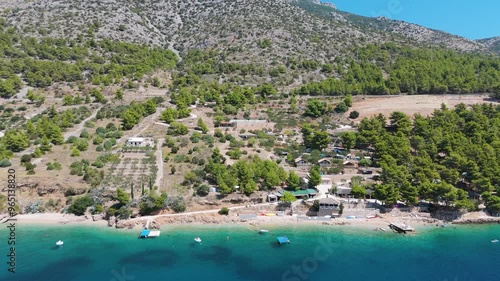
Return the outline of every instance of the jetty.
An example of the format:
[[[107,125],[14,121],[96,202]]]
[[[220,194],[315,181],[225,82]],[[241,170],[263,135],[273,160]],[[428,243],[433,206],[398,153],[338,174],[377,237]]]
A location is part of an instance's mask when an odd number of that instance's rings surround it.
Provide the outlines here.
[[[401,234],[406,234],[410,232],[414,232],[415,230],[415,229],[407,225],[403,224],[399,224],[391,223],[390,225],[389,223],[389,228],[390,228],[394,231]]]
[[[280,245],[281,244],[289,244],[290,242],[290,240],[285,236],[278,236],[277,239]]]
[[[146,229],[142,230],[139,236],[141,238],[152,238],[160,236],[160,233],[162,233],[158,230],[153,230]]]

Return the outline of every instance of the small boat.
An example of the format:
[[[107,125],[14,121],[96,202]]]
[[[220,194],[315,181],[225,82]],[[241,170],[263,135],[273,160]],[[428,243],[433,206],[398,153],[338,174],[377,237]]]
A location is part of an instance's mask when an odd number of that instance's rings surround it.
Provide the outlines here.
[[[202,242],[200,237],[196,237],[195,239],[194,237],[194,241],[198,243],[201,243]]]
[[[495,239],[490,241],[493,243],[497,243],[500,241],[497,239]]]
[[[385,232],[388,230],[382,227],[379,227],[378,230]]]
[[[270,232],[268,230],[264,229],[260,229],[259,232],[259,234],[264,234]]]
[[[64,242],[61,240],[60,240],[56,242],[56,245],[59,246],[63,246]]]

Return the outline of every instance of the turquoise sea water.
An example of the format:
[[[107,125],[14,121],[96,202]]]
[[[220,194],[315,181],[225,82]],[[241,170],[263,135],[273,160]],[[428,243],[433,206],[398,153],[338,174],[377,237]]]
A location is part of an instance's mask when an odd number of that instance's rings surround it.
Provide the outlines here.
[[[173,227],[163,226],[160,238],[138,239],[139,230],[124,230],[66,225],[62,226],[32,226],[18,225],[16,232],[17,245],[16,252],[16,274],[7,272],[8,246],[6,240],[8,233],[5,228],[0,230],[0,251],[1,263],[0,280],[34,281],[39,280],[69,281],[92,280],[116,281],[177,280],[326,280],[342,281],[346,280],[471,281],[500,281],[500,243],[491,243],[492,238],[500,238],[500,225],[430,228],[410,237],[392,233],[328,226],[295,226],[270,228],[270,234],[258,235],[257,230],[242,226],[215,226],[199,227],[191,226]],[[287,235],[292,243],[279,246],[275,239],[279,235]],[[64,240],[64,247],[58,249],[54,243],[59,239]],[[199,235],[203,242],[197,245],[192,239]]]

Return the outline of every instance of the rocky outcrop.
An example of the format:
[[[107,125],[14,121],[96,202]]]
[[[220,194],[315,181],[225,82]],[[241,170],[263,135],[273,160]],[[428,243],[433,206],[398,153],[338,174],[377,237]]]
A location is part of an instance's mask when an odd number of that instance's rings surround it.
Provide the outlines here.
[[[474,218],[460,219],[452,222],[452,224],[500,224],[500,217],[488,217],[486,218]]]
[[[108,220],[108,226],[111,227],[115,225],[116,223],[116,218],[115,216],[111,216]]]
[[[92,220],[95,221],[102,220],[103,218],[103,216],[99,214],[95,215],[92,215]]]

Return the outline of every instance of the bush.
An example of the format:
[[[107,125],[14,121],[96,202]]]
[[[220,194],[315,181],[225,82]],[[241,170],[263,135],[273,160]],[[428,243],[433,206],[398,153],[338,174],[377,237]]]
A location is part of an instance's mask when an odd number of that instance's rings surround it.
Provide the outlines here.
[[[129,208],[125,207],[122,207],[116,211],[116,217],[120,219],[127,219],[131,216],[132,212]]]
[[[47,162],[47,170],[61,170],[62,168],[62,167],[61,163],[60,163],[56,161],[53,163],[49,162],[48,164]]]
[[[23,155],[22,155],[21,159],[21,163],[26,163],[31,162],[32,158],[32,155],[30,154],[25,154]]]
[[[195,188],[196,192],[197,195],[200,196],[205,196],[209,194],[210,187],[208,185],[204,184],[202,185],[201,185]]]
[[[98,204],[96,205],[95,206],[95,207],[93,211],[93,214],[98,214],[103,213],[104,209],[103,211],[103,206],[99,204]]]
[[[66,189],[64,193],[64,194],[66,197],[71,196],[77,195],[77,192],[71,187],[70,187]]]
[[[12,163],[7,159],[1,159],[0,162],[0,167],[8,167],[12,165]]]
[[[88,139],[90,135],[88,131],[85,129],[80,133],[80,138],[83,138]]]
[[[92,166],[95,166],[96,168],[100,168],[104,167],[104,163],[102,161],[98,160],[96,160],[93,164],[92,162]]]
[[[35,174],[34,168],[35,169],[37,165],[31,163],[27,163],[25,164],[26,170],[28,175],[32,175]]]
[[[74,143],[78,138],[74,136],[70,136],[67,140],[66,143]]]
[[[349,109],[349,108],[343,101],[339,103],[335,108],[335,112],[338,113],[344,113],[348,111]]]
[[[228,215],[229,213],[229,209],[226,207],[222,207],[221,210],[220,209],[218,213],[221,215]]]
[[[85,212],[87,208],[93,205],[93,200],[88,196],[84,196],[74,200],[74,201],[72,205],[68,208],[68,213],[70,213],[74,214],[78,216],[84,215]]]
[[[187,209],[186,203],[184,201],[183,197],[178,197],[173,203],[171,207],[174,211],[178,213],[183,212]]]
[[[351,119],[355,119],[359,117],[359,112],[357,111],[352,111],[351,113],[350,111],[349,118]]]

